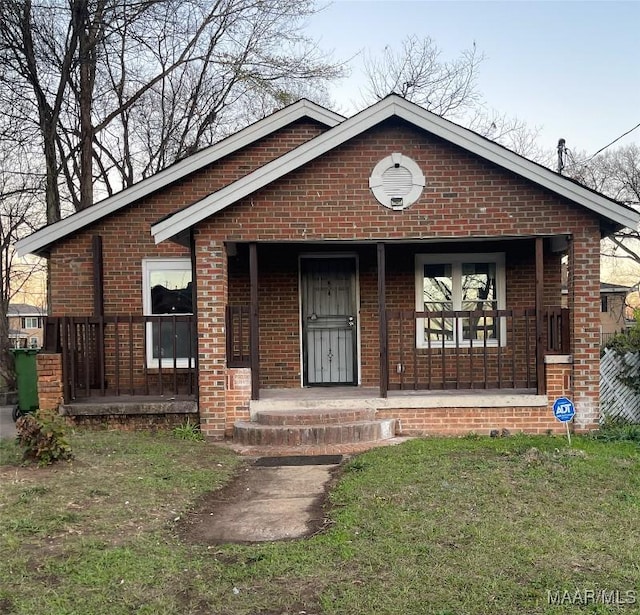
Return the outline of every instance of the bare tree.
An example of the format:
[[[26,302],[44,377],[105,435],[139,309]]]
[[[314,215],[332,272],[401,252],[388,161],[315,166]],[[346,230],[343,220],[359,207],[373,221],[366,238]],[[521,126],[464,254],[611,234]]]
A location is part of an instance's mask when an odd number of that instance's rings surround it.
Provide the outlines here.
[[[12,150],[0,150],[0,380],[11,390],[15,384],[15,376],[13,370],[13,356],[11,352],[7,315],[10,302],[19,293],[23,291],[36,272],[42,271],[43,267],[40,259],[17,259],[13,248],[14,242],[32,231],[43,221],[44,208],[36,197],[39,191],[33,180],[34,176],[24,165],[25,159]]]
[[[412,35],[404,39],[397,50],[387,46],[380,55],[366,54],[364,62],[367,85],[362,93],[363,103],[369,104],[394,92],[436,114],[453,120],[523,156],[541,163],[549,162],[550,155],[537,146],[538,128],[530,128],[523,121],[487,108],[477,87],[477,78],[483,57],[478,51],[474,43],[470,49],[463,50],[455,60],[447,61],[442,59],[442,52],[430,37],[422,38]]]
[[[616,200],[636,209],[640,208],[640,148],[636,143],[607,151],[594,157],[586,158],[582,155],[573,154],[569,156],[569,162],[565,170],[566,174],[573,179]],[[603,255],[625,260],[640,265],[640,229],[625,228],[610,236],[603,246]]]
[[[478,53],[474,42],[470,49],[462,51],[457,59],[446,61],[441,59],[441,51],[430,37],[420,38],[412,34],[404,39],[398,51],[387,45],[381,55],[366,54],[364,60],[364,67],[367,83],[363,92],[363,101],[368,104],[383,98],[391,93],[395,93],[441,116],[454,117],[473,107],[480,99],[477,89],[476,79],[479,66],[483,59],[482,55]]]
[[[463,123],[466,127],[489,139],[498,143],[522,156],[539,163],[548,165],[553,158],[552,153],[541,148],[538,141],[540,127],[531,127],[517,117],[512,117],[492,109],[487,110],[482,106],[478,106],[466,116]]]
[[[0,0],[0,82],[8,99],[21,92],[23,104],[15,113],[37,135],[46,164],[47,222],[53,222],[61,218],[61,194],[67,196],[75,210],[91,206],[96,182],[107,194],[126,186],[224,135],[226,127],[237,121],[234,110],[240,107],[254,116],[264,111],[263,103],[274,109],[302,88],[321,97],[325,82],[341,74],[341,68],[325,58],[295,26],[314,11],[313,0],[42,0],[36,5],[29,0]]]

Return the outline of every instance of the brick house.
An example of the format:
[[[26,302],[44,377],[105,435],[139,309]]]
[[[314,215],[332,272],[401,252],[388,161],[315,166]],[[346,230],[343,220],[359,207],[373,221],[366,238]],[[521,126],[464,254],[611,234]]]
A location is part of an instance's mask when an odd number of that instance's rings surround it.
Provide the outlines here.
[[[575,429],[590,429],[598,420],[600,238],[639,221],[636,212],[392,94],[348,120],[308,101],[299,101],[116,195],[22,240],[17,249],[48,256],[50,267],[50,316],[47,326],[48,353],[39,356],[46,382],[61,381],[61,391],[51,399],[80,420],[87,399],[100,401],[103,415],[127,414],[125,421],[135,421],[134,411],[113,400],[119,396],[196,401],[202,432],[215,439],[233,434],[249,443],[261,440],[251,421],[287,423],[281,414],[289,409],[304,424],[324,410],[337,409],[356,422],[363,417],[395,421],[394,428],[401,433],[482,433],[501,428],[539,433],[562,428],[549,411],[555,397],[568,395],[576,405]],[[561,257],[568,256],[568,308],[561,309]]]

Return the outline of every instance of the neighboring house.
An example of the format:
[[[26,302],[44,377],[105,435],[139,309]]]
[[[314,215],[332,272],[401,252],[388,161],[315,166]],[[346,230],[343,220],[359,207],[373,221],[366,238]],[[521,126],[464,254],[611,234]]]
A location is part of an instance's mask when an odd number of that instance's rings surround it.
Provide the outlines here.
[[[602,282],[600,284],[600,343],[604,344],[616,334],[624,331],[636,321],[629,317],[629,307],[627,301],[628,295],[635,290],[635,288],[617,284]],[[565,284],[562,291],[563,295],[563,307],[567,307],[568,303],[567,296],[567,289]]]
[[[43,343],[44,319],[46,316],[46,311],[39,307],[26,304],[10,304],[8,310],[7,316],[9,325],[9,337],[14,348],[41,348]]]
[[[628,319],[628,312],[627,297],[634,289],[630,287],[603,282],[600,286],[600,298],[601,308],[600,312],[601,320],[601,343],[605,342],[617,333],[625,331],[628,326],[635,321]]]
[[[36,253],[49,258],[51,302],[47,345],[54,354],[37,356],[52,374],[62,366],[66,412],[79,414],[83,398],[104,395],[104,415],[124,412],[106,404],[114,394],[196,399],[203,433],[216,439],[232,433],[235,421],[248,421],[266,408],[348,408],[398,420],[401,433],[485,433],[494,428],[540,432],[564,429],[551,413],[555,398],[568,395],[576,405],[576,429],[592,428],[598,423],[599,341],[599,267],[601,238],[624,226],[635,227],[639,217],[633,210],[392,94],[347,120],[309,101],[299,101],[116,195],[19,241],[19,254]],[[568,307],[561,310],[561,257],[568,257]]]

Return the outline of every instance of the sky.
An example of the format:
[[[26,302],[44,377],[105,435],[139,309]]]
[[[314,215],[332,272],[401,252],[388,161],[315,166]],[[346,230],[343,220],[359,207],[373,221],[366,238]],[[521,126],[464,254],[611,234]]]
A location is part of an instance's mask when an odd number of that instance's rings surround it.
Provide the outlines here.
[[[475,43],[485,58],[480,67],[478,88],[487,107],[524,121],[530,128],[539,127],[538,145],[546,150],[555,150],[559,138],[564,138],[571,153],[591,155],[640,123],[640,1],[475,1],[336,0],[307,21],[307,34],[317,40],[321,49],[333,52],[333,59],[350,59],[351,75],[330,91],[336,111],[348,116],[356,111],[362,79],[362,51],[380,51],[387,45],[397,48],[407,35],[429,36],[441,50],[443,59],[454,59]],[[640,126],[614,145],[640,143]]]

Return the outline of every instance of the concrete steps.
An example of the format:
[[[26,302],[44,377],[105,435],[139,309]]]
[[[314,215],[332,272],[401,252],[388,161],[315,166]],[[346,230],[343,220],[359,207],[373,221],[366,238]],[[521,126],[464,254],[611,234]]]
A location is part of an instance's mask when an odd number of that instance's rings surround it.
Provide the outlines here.
[[[257,412],[254,421],[237,422],[234,427],[233,441],[235,445],[245,446],[285,448],[300,447],[335,447],[366,444],[390,439],[395,436],[395,419],[375,419],[375,410],[365,409],[331,409],[315,408],[296,410],[266,410]]]

